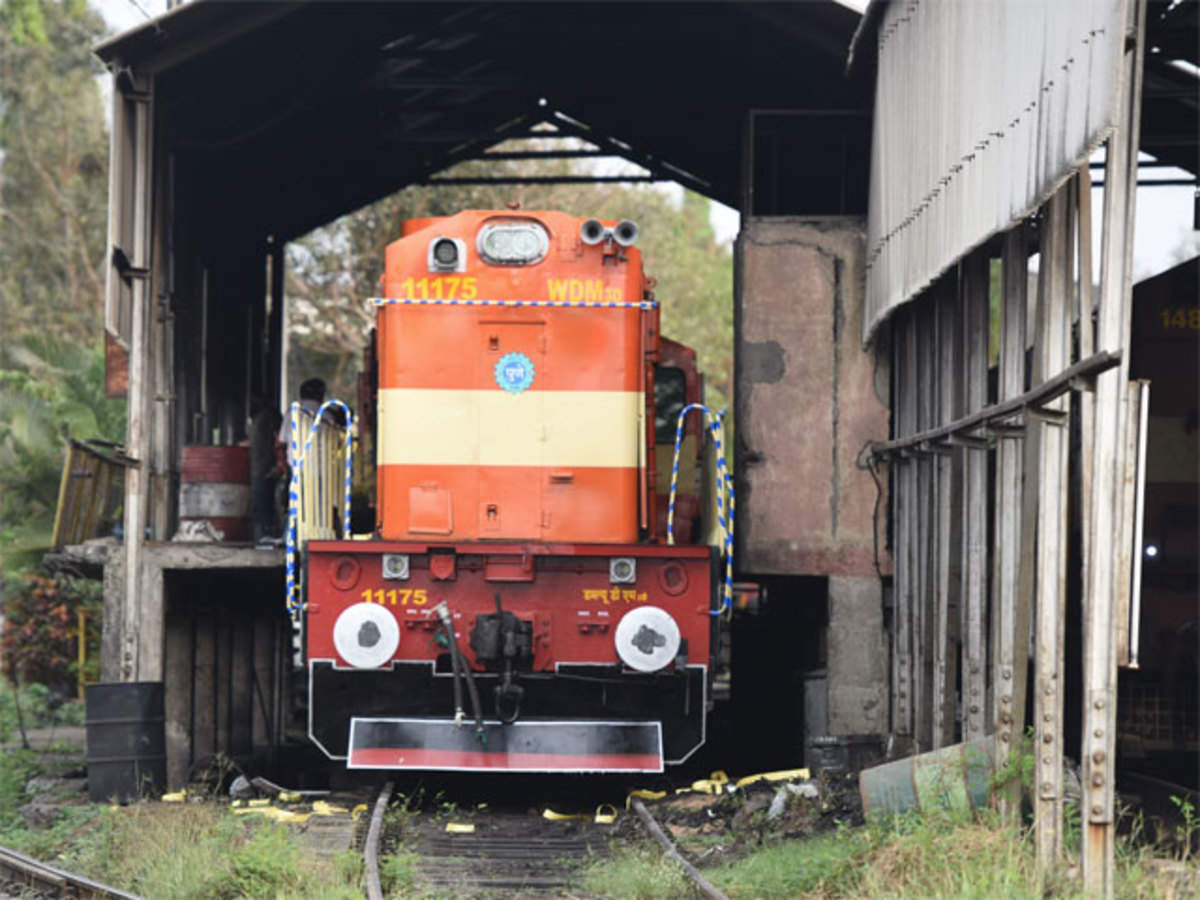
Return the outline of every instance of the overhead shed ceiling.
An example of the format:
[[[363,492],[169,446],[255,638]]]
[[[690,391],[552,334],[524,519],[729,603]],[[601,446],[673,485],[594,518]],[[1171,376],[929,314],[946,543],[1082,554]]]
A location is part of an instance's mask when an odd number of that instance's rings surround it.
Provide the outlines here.
[[[194,173],[203,185],[201,217],[235,235],[257,239],[268,233],[283,241],[466,158],[558,111],[581,123],[590,139],[734,207],[741,206],[743,146],[750,109],[866,110],[873,89],[868,77],[846,78],[843,60],[859,16],[836,3],[544,3],[278,3],[229,5],[196,0],[97,48],[109,68],[154,74],[158,149],[174,154],[179,171]],[[868,133],[862,128],[850,145],[819,140],[820,118],[814,118],[811,151],[791,151],[784,164],[802,175],[858,166],[855,176],[865,185]],[[800,212],[865,211],[865,201],[851,210],[836,179],[815,178]]]

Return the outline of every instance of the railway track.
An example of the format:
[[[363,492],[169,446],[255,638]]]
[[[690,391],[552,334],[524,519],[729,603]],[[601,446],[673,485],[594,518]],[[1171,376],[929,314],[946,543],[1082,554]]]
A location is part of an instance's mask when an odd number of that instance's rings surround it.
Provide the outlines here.
[[[589,861],[609,854],[610,835],[598,827],[577,829],[571,834],[534,836],[523,832],[527,817],[513,815],[509,822],[500,816],[492,817],[472,834],[430,834],[419,841],[416,848],[420,856],[419,877],[424,887],[437,894],[468,896],[516,895],[521,896],[558,896],[568,889],[580,869]],[[510,830],[524,833],[509,834]]]
[[[365,877],[368,900],[382,900],[384,893],[378,876],[381,859],[400,852],[415,857],[416,888],[440,896],[463,896],[481,898],[518,895],[522,897],[561,896],[568,891],[580,871],[589,861],[609,855],[615,839],[611,825],[596,824],[589,819],[547,820],[534,809],[479,810],[469,813],[432,809],[413,811],[390,820],[385,817],[392,786],[386,784],[374,804],[363,847]]]
[[[138,896],[101,884],[90,879],[49,865],[7,848],[0,847],[0,898],[73,898],[77,900],[99,900],[104,897],[113,900],[142,900]]]

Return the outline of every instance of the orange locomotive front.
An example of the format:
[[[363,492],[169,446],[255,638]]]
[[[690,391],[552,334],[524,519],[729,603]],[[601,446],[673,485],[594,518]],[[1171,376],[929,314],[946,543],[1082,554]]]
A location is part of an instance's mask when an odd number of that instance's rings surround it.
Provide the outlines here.
[[[310,678],[310,736],[328,755],[354,768],[550,771],[655,771],[689,756],[703,743],[718,606],[716,552],[691,540],[698,530],[699,424],[688,423],[674,523],[680,543],[666,544],[664,525],[676,419],[685,404],[701,399],[694,352],[660,337],[658,308],[647,288],[634,223],[584,220],[557,212],[469,211],[445,218],[410,220],[387,250],[383,297],[377,300],[377,526],[373,539],[308,543],[306,644]]]

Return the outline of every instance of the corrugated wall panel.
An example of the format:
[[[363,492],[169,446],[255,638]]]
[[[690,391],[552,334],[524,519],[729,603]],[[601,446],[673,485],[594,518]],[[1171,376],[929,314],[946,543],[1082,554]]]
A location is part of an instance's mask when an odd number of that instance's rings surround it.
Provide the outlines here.
[[[956,2],[952,0],[912,0],[888,4],[876,36],[878,63],[866,271],[866,314],[863,319],[864,342],[894,308],[915,296],[968,251],[1032,212],[1111,130],[1123,32],[1123,0],[997,0],[993,2]]]

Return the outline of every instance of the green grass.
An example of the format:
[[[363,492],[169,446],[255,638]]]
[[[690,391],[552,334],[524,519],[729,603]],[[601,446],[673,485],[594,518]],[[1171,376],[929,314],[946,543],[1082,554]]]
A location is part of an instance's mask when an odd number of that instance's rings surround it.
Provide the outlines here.
[[[72,699],[63,701],[57,705],[52,704],[51,690],[40,683],[23,686],[18,695],[15,688],[5,679],[0,679],[0,743],[20,742],[19,722],[22,718],[26,729],[60,726],[75,726],[84,724],[85,715],[84,702]],[[18,701],[20,705],[19,716],[17,705]]]
[[[24,791],[29,779],[43,771],[43,760],[36,752],[17,749],[0,753],[0,843],[44,861],[88,875],[106,884],[160,900],[217,900],[224,898],[360,898],[361,868],[357,853],[349,852],[331,859],[308,855],[285,826],[250,817],[235,816],[223,803],[160,804],[152,801],[123,807],[85,804],[59,806],[60,818],[50,829],[27,831],[18,808],[30,799]]]
[[[402,851],[389,855],[383,856],[379,863],[380,882],[385,896],[402,898],[414,896],[417,891],[417,868],[418,858],[416,854],[406,851]]]
[[[646,846],[627,850],[588,866],[581,874],[579,887],[590,896],[609,898],[613,900],[674,900],[692,895],[692,885],[680,868],[660,853],[657,847]]]
[[[247,817],[236,817],[218,804],[167,805],[146,803],[104,810],[104,820],[68,856],[79,869],[112,886],[164,900],[215,900],[219,898],[348,898],[361,896],[359,866],[345,854],[328,859],[306,855],[287,827]]]
[[[1068,850],[1068,861],[1039,885],[1031,832],[989,814],[976,821],[946,813],[907,817],[804,839],[769,839],[754,851],[734,861],[702,869],[704,875],[733,900],[789,898],[938,898],[1038,900],[1044,896],[1072,900],[1083,897],[1078,871],[1078,843]],[[593,895],[616,898],[659,898],[692,896],[692,888],[680,871],[649,846],[623,851],[588,868],[581,886]],[[1188,895],[1200,885],[1200,864],[1194,859],[1169,863],[1164,870],[1163,850],[1123,838],[1118,847],[1116,896],[1141,900],[1155,900]],[[1183,865],[1191,886],[1180,889],[1178,871]]]
[[[361,897],[361,867],[359,855],[351,850],[330,859],[308,855],[286,827],[251,817],[234,816],[222,803],[164,804],[149,802],[122,807],[97,805],[62,806],[57,824],[42,831],[26,831],[17,810],[27,800],[23,786],[39,769],[36,755],[27,751],[11,751],[0,755],[0,843],[37,858],[87,875],[108,885],[160,900],[223,900],[227,898],[331,898],[337,900]]]
[[[732,897],[785,897],[805,894],[842,882],[851,884],[857,881],[858,857],[864,843],[857,834],[848,831],[842,834],[828,834],[802,841],[790,841],[772,844],[737,861],[705,872],[706,877]]]

